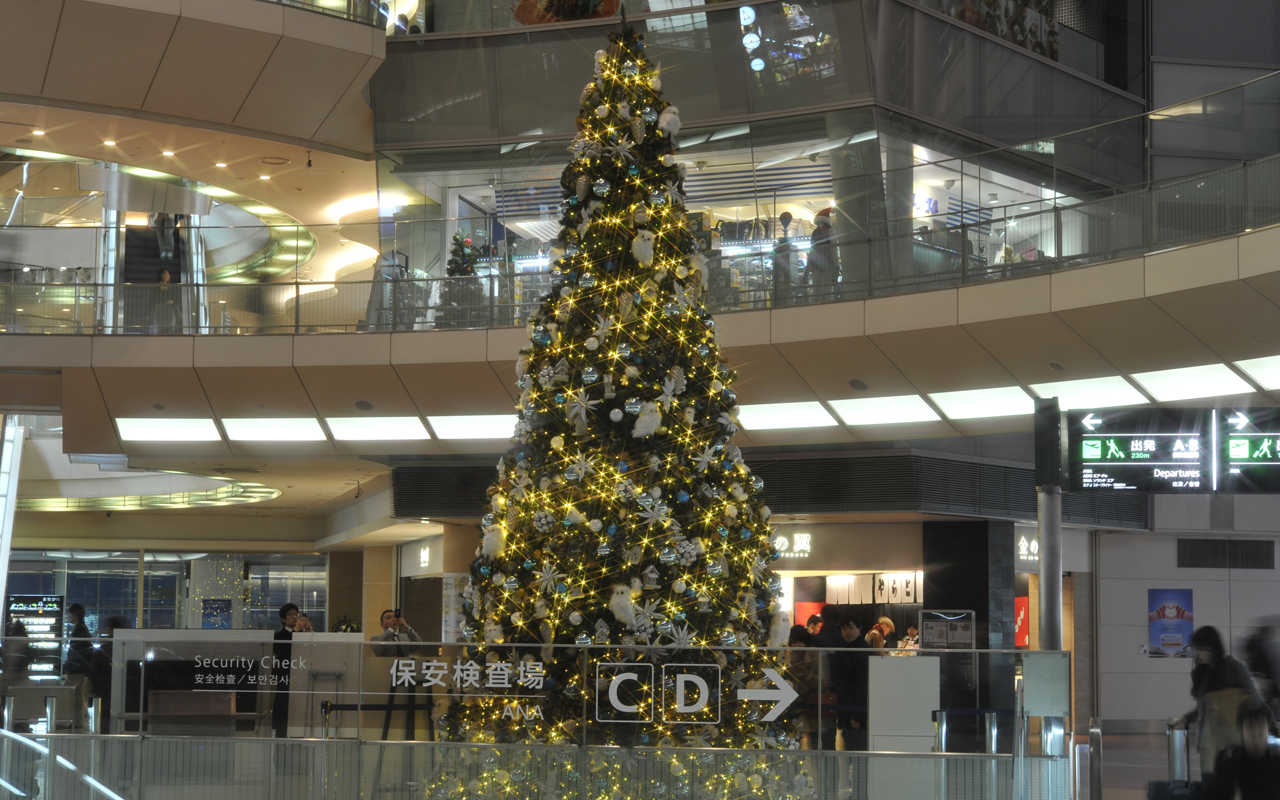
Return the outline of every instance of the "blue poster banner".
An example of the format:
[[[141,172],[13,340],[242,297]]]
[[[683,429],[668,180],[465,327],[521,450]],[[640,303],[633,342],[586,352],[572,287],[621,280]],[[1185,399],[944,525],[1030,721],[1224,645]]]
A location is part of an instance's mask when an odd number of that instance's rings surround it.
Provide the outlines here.
[[[202,622],[201,627],[205,629],[231,629],[232,600],[228,598],[207,598],[202,600]]]
[[[1185,658],[1191,656],[1190,643],[1194,625],[1193,608],[1193,591],[1189,589],[1148,589],[1148,610],[1149,632],[1148,653],[1150,657],[1174,657]]]

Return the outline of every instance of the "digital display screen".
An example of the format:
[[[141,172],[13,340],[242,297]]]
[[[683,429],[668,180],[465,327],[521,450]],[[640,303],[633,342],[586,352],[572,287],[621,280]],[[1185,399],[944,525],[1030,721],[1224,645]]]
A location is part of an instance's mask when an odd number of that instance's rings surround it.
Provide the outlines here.
[[[6,604],[6,621],[22,621],[29,639],[30,662],[28,667],[31,679],[57,679],[61,677],[62,655],[62,645],[59,639],[63,637],[64,597],[55,595],[9,595]]]
[[[1215,415],[1212,409],[1111,409],[1094,411],[1073,411],[1068,414],[1068,461],[1072,491],[1132,491],[1154,493],[1186,493],[1209,492],[1215,489]]]

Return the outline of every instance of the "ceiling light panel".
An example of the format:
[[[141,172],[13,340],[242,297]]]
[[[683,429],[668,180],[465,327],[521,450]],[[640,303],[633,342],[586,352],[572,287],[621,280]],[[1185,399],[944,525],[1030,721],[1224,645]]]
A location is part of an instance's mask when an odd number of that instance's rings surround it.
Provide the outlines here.
[[[816,402],[805,402],[746,405],[738,405],[738,418],[743,427],[750,430],[792,429],[837,426],[836,422],[820,403]]]
[[[1266,390],[1280,389],[1280,355],[1234,362],[1236,366],[1256,381]]]
[[[1111,377],[1033,384],[1030,388],[1042,398],[1058,397],[1060,409],[1064,411],[1079,408],[1101,408],[1134,405],[1147,402],[1146,398],[1122,377]]]
[[[419,417],[414,416],[401,417],[327,417],[326,421],[336,441],[404,441],[429,439],[430,437]]]
[[[1035,401],[1018,386],[986,389],[937,393],[928,395],[948,418],[959,420],[1033,414]]]
[[[437,438],[454,440],[459,439],[507,439],[512,437],[518,417],[514,415],[462,415],[458,416],[429,416],[428,420]]]
[[[326,441],[327,437],[315,418],[271,418],[229,419],[223,418],[222,423],[230,441],[291,442]]]
[[[845,423],[852,426],[935,421],[940,419],[936,412],[918,395],[851,399],[830,401],[831,406]]]
[[[173,442],[190,442],[221,441],[221,436],[212,419],[188,418],[166,419],[140,418],[117,418],[116,422],[122,440],[128,441]]]
[[[1140,373],[1135,373],[1131,376],[1158,401],[1165,402],[1206,397],[1245,394],[1253,391],[1252,387],[1224,364],[1208,365]]]

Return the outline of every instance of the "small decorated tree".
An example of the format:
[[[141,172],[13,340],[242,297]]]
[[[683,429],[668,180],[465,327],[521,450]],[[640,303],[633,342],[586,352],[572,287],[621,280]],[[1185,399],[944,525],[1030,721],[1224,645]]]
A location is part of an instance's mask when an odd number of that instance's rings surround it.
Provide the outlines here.
[[[453,237],[450,256],[446,262],[447,279],[442,282],[436,314],[437,328],[470,327],[483,324],[485,297],[483,281],[476,276],[476,268],[480,254],[469,237],[465,237],[462,231],[456,231]]]

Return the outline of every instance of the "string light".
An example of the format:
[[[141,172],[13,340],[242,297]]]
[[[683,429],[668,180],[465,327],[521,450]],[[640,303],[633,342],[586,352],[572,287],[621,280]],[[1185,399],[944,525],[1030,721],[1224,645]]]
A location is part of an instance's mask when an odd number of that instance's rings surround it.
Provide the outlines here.
[[[582,92],[571,162],[562,174],[561,232],[551,255],[555,282],[527,324],[531,343],[517,362],[519,420],[511,449],[499,463],[463,603],[465,647],[457,662],[475,659],[488,665],[542,663],[546,684],[518,694],[539,710],[531,719],[513,716],[505,697],[477,691],[452,705],[439,721],[443,739],[454,742],[670,747],[797,748],[794,727],[784,720],[766,722],[760,702],[738,700],[731,689],[762,677],[765,667],[783,671],[780,654],[767,648],[785,643],[789,619],[780,602],[781,580],[769,565],[778,558],[768,508],[757,499],[764,483],[752,475],[732,437],[738,429],[734,373],[721,357],[714,320],[702,303],[708,269],[684,220],[683,169],[674,159],[679,112],[664,99],[639,37],[627,26],[596,57],[596,77]],[[688,724],[659,715],[638,724],[608,702],[596,702],[597,667],[618,664],[652,665],[654,671],[617,689],[625,707],[661,691],[662,664],[703,665],[726,674],[718,720]],[[772,797],[806,797],[814,783],[798,762],[744,756],[729,769],[673,750],[662,790],[676,796],[735,798],[766,788]],[[425,784],[427,798],[523,797],[530,789],[532,765],[512,766],[494,756],[465,780],[443,768]],[[621,760],[593,758],[589,776],[561,766],[547,792],[613,800],[659,796],[655,786],[625,795]]]

